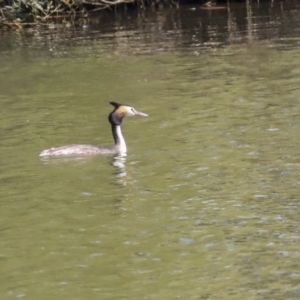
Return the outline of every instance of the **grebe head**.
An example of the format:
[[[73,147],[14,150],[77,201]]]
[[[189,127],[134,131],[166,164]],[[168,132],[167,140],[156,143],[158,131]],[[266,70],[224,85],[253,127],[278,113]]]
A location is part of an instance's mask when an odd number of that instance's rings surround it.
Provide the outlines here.
[[[148,115],[144,113],[137,111],[132,107],[128,105],[124,104],[120,104],[115,102],[109,102],[110,104],[114,106],[114,110],[110,113],[108,118],[110,123],[116,125],[121,125],[122,121],[125,116],[135,116],[148,117]]]

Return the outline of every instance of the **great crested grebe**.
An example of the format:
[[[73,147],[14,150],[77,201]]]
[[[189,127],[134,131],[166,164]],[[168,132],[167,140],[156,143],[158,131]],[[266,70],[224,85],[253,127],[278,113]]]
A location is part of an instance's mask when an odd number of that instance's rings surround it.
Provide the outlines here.
[[[122,121],[125,116],[135,116],[148,117],[148,115],[144,113],[136,111],[134,108],[128,105],[116,103],[117,102],[108,102],[114,106],[114,110],[109,114],[108,119],[111,125],[112,133],[115,143],[115,145],[111,147],[105,147],[92,145],[78,144],[73,144],[45,150],[40,153],[40,157],[55,156],[82,155],[105,154],[114,154],[121,153],[125,154],[127,150],[126,144],[121,131],[121,127]]]

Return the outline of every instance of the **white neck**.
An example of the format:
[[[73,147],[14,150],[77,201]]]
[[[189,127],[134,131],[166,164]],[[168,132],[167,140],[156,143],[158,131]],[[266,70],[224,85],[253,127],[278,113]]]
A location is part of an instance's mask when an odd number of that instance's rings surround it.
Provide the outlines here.
[[[116,146],[118,147],[118,151],[122,153],[126,153],[127,151],[127,149],[124,137],[123,136],[121,130],[121,126],[117,125],[115,128],[115,132],[117,137],[117,141]]]

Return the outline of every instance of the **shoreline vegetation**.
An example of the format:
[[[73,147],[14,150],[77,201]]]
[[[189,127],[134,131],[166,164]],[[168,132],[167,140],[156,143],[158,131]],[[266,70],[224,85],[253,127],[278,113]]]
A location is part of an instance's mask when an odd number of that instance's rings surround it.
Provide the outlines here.
[[[261,2],[265,0],[190,0],[0,0],[0,28],[4,27],[11,28],[21,29],[25,27],[32,26],[39,24],[55,22],[73,22],[77,19],[87,18],[91,14],[103,10],[115,10],[144,8],[177,7],[179,4],[192,3],[199,5],[204,9],[210,10],[225,9],[229,3],[240,2]],[[266,0],[269,1],[277,1],[275,0]]]
[[[71,20],[77,18],[83,18],[88,16],[88,14],[103,10],[115,10],[124,7],[146,7],[155,6],[160,4],[175,5],[177,4],[176,0],[0,0],[0,27],[6,26],[11,27],[22,27],[28,25],[40,24],[46,22],[50,22],[54,19],[66,19]]]

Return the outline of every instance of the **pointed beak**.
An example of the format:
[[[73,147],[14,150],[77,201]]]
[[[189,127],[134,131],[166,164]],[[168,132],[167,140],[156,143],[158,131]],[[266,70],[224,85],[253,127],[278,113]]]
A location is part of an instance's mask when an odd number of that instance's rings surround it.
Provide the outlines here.
[[[144,117],[148,117],[148,115],[142,112],[135,111],[135,115],[138,116]]]

